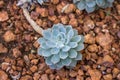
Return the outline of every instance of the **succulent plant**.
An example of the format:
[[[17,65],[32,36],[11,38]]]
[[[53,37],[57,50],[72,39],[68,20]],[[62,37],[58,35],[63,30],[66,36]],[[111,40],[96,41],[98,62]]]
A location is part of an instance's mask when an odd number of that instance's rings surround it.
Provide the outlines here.
[[[44,57],[45,59],[46,64],[52,69],[59,69],[65,66],[71,68],[75,67],[77,63],[78,60],[82,60],[82,54],[79,52],[84,49],[84,43],[83,45],[84,39],[85,38],[81,35],[78,35],[78,34],[77,30],[73,29],[71,25],[65,25],[58,23],[59,24],[54,24],[53,27],[43,31],[43,37],[42,37],[38,39],[38,44],[39,42],[40,46],[38,49],[38,54]]]
[[[42,5],[44,2],[48,2],[48,0],[37,0],[38,3]]]
[[[73,4],[74,2],[78,8],[78,9],[83,10],[85,9],[88,13],[92,12],[100,7],[101,8],[113,7],[112,6],[112,5],[114,1],[115,0],[73,0]]]
[[[19,0],[17,4],[18,6],[22,5],[26,3],[31,3],[29,4],[35,3],[39,3],[41,6],[44,2],[48,2],[48,0]]]

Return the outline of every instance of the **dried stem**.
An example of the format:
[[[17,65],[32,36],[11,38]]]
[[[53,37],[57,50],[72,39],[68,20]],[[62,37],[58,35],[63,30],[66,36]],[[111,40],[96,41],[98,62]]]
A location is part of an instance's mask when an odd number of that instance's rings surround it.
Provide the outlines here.
[[[38,26],[34,20],[32,20],[27,9],[24,7],[22,7],[23,11],[23,13],[25,17],[29,23],[33,28],[33,29],[41,35],[42,35],[43,29],[39,26]]]

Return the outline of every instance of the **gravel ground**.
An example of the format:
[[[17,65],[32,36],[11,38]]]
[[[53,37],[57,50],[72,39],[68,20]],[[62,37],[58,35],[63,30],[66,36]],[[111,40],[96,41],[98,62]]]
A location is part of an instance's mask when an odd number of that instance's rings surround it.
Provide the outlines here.
[[[58,23],[69,24],[73,26],[73,28],[77,29],[79,33],[79,34],[83,34],[85,37],[85,49],[81,52],[83,55],[83,59],[82,61],[78,61],[78,63],[76,67],[72,69],[63,68],[60,70],[51,70],[45,63],[43,57],[37,55],[37,49],[39,45],[36,40],[41,36],[33,30],[33,29],[24,16],[21,8],[17,6],[16,7],[17,1],[15,0],[0,0],[0,80],[120,80],[120,2],[119,0],[115,0],[114,4],[112,8],[102,9],[100,9],[94,12],[89,14],[84,11],[82,11],[78,10],[72,2],[71,0],[52,0],[48,3],[44,3],[41,7],[39,4],[33,4],[29,9],[30,14],[32,19],[40,26],[44,29],[50,28],[54,24]],[[62,8],[68,3],[70,4],[68,8],[62,13],[61,12]]]

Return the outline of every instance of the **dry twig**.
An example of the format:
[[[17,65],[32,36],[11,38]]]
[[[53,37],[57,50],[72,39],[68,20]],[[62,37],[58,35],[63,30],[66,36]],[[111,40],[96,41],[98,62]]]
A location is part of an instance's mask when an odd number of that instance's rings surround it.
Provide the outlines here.
[[[22,7],[23,11],[23,13],[25,17],[29,23],[33,28],[33,29],[41,35],[42,35],[43,29],[39,26],[38,26],[34,20],[32,20],[27,9],[24,7]]]

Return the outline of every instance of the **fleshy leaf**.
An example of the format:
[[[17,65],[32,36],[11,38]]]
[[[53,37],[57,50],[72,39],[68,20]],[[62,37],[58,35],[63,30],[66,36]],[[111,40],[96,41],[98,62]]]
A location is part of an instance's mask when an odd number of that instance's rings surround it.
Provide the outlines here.
[[[46,39],[42,38],[40,38],[37,40],[39,44],[44,43],[45,43]]]
[[[70,42],[70,39],[68,37],[65,42],[65,46],[66,45]]]
[[[51,50],[51,54],[58,54],[60,50],[59,48],[52,48]]]
[[[42,53],[43,49],[39,47],[38,50],[38,54],[41,55],[42,55]]]
[[[71,40],[73,42],[79,42],[81,40],[81,36],[79,35],[74,36]]]
[[[57,43],[57,48],[63,48],[64,46],[63,42],[59,41]]]
[[[96,0],[97,5],[100,6],[104,6],[105,4],[105,0]]]
[[[84,37],[85,36],[81,35],[80,34],[81,38],[80,42],[83,43],[84,41]]]
[[[68,45],[72,48],[74,48],[78,46],[77,42],[69,42],[69,44]]]
[[[46,41],[46,45],[51,48],[53,48],[57,46],[55,42],[50,41]]]
[[[60,52],[59,55],[61,59],[66,59],[68,56],[68,52]]]
[[[53,64],[48,66],[52,69],[56,69],[56,66]]]
[[[85,9],[86,5],[84,0],[82,0],[78,3],[77,4],[78,9],[83,10]]]
[[[51,57],[51,62],[54,64],[58,63],[60,60],[60,58],[58,54],[56,54]]]
[[[73,28],[74,34],[74,36],[78,35],[78,31],[74,29]]]
[[[66,39],[65,33],[61,32],[57,35],[57,40],[63,42],[64,44],[65,41],[65,37]]]
[[[77,60],[82,60],[82,54],[80,53],[78,53],[76,58],[74,59]]]
[[[59,30],[60,25],[59,27],[60,23],[56,24],[54,24],[52,28],[54,30]]]
[[[95,0],[86,0],[86,5],[89,7],[94,7],[96,4]]]
[[[74,36],[74,31],[71,29],[67,34],[67,38],[70,39]]]
[[[66,33],[66,29],[65,29],[63,24],[59,23],[58,24],[54,24],[53,26],[53,30],[58,30],[60,32]]]
[[[73,0],[73,3],[76,3],[80,0]]]
[[[77,61],[76,60],[72,60],[72,61],[69,66],[71,67],[75,67],[77,63]]]
[[[43,33],[44,38],[47,39],[51,39],[51,34],[50,30],[44,30]]]
[[[42,0],[37,0],[40,5],[42,5],[44,1]]]
[[[65,30],[64,25],[61,24],[59,28],[59,31],[65,33],[66,33],[66,28]]]
[[[101,7],[103,8],[112,7],[113,6],[112,3],[108,3],[110,2],[106,3],[105,4],[105,5]]]
[[[70,50],[70,47],[68,46],[64,46],[62,49],[63,52],[66,52]]]
[[[77,51],[83,50],[84,48],[84,44],[83,43],[79,43],[77,47],[74,49]]]
[[[48,57],[44,59],[46,60],[45,61],[47,65],[52,65],[51,58],[52,57]]]
[[[63,67],[63,65],[61,61],[60,60],[60,62],[56,64],[58,70],[59,69]]]
[[[51,56],[52,55],[49,50],[43,50],[42,52],[42,56],[47,57]]]
[[[95,9],[95,7],[90,7],[86,6],[86,8],[85,8],[88,13],[90,13],[94,11]]]
[[[69,52],[69,57],[72,58],[76,58],[77,56],[77,52],[73,49],[72,48]]]
[[[58,36],[59,32],[58,30],[54,29],[52,31],[52,37],[53,39],[57,37],[55,36]]]
[[[47,43],[41,43],[40,47],[44,49],[49,49],[50,47],[45,44]]]
[[[108,2],[113,3],[115,1],[113,0],[107,0]]]
[[[67,25],[65,26],[66,30],[66,34],[67,33],[72,29],[72,26],[71,25]]]
[[[62,64],[68,66],[69,66],[72,61],[70,58],[65,58],[67,59],[62,60]]]

